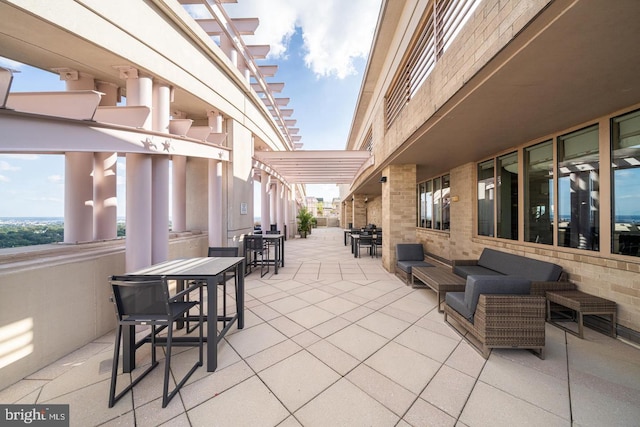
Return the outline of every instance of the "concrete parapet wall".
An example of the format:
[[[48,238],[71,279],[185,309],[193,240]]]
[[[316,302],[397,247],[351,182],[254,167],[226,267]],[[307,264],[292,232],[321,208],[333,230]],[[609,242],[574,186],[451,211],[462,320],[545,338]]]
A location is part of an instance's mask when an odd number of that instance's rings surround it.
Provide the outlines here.
[[[21,253],[18,258],[3,255],[0,267],[0,360],[0,390],[24,378],[113,330],[115,326],[114,308],[109,299],[111,294],[108,278],[112,275],[125,273],[125,253],[124,240],[114,242],[94,243],[86,245],[46,245]],[[206,256],[207,247],[207,234],[186,235],[170,239],[169,258]]]

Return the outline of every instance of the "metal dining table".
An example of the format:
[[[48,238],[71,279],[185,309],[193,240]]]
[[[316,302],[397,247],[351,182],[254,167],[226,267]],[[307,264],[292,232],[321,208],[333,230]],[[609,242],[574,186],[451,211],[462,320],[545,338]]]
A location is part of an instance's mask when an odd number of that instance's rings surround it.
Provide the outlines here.
[[[275,248],[274,258],[264,261],[275,266],[275,274],[278,274],[278,267],[284,267],[284,258],[285,238],[284,234],[267,234],[258,235],[271,246]],[[245,238],[245,245],[246,267],[248,268],[250,262],[251,262],[249,251],[247,251],[247,241],[252,238],[253,235],[246,235]]]
[[[185,281],[207,281],[207,308],[206,319],[208,323],[206,339],[207,345],[207,371],[212,372],[217,369],[217,345],[233,324],[237,323],[238,329],[244,329],[244,257],[203,257],[167,261],[126,274],[126,276],[142,277],[147,276],[165,276],[168,280],[177,280],[177,291],[183,290]],[[234,271],[237,290],[236,305],[236,314],[228,318],[220,318],[217,313],[218,302],[217,281],[216,276]],[[124,328],[123,339],[123,372],[131,372],[135,367],[135,352],[137,345],[135,341],[135,327]],[[225,321],[225,327],[218,333],[216,325],[218,321]],[[174,341],[187,341],[195,339],[190,337],[176,337]],[[227,298],[226,294],[222,297]]]

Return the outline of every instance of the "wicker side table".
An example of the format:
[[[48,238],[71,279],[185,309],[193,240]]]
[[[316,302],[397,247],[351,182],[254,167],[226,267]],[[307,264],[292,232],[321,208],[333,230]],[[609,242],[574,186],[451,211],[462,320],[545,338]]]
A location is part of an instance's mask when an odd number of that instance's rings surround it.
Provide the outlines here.
[[[584,332],[583,319],[583,315],[607,315],[611,316],[611,336],[616,338],[616,303],[606,299],[575,290],[568,291],[546,291],[547,307],[547,321],[552,324],[583,339]],[[551,320],[551,303],[557,304],[575,311],[577,315],[578,330],[577,334],[572,330],[565,327]]]

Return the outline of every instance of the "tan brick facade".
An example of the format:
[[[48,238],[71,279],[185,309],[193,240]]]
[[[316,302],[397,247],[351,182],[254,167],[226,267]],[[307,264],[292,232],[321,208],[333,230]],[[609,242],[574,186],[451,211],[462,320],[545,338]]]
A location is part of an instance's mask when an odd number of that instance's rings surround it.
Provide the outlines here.
[[[527,88],[546,89],[559,100],[560,78],[555,71],[544,76],[523,76],[529,68],[538,65],[547,50],[555,49],[543,59],[549,63],[560,60],[568,54],[553,45],[554,36],[564,28],[559,21],[579,25],[593,8],[620,14],[614,3],[580,2],[555,2],[547,0],[483,0],[444,54],[438,58],[429,74],[387,127],[385,112],[385,100],[407,50],[428,2],[407,0],[393,16],[395,27],[383,27],[393,35],[393,42],[376,42],[388,52],[385,57],[378,50],[371,60],[377,65],[366,78],[362,87],[372,91],[361,98],[355,113],[362,127],[353,130],[347,147],[359,150],[357,138],[372,129],[375,166],[355,178],[354,194],[374,176],[387,176],[387,184],[381,184],[381,225],[384,230],[383,265],[389,272],[394,270],[395,245],[400,242],[420,241],[427,252],[443,259],[477,259],[483,248],[489,247],[561,265],[580,290],[615,301],[618,306],[618,324],[640,333],[640,257],[611,254],[611,189],[608,124],[613,116],[640,108],[636,95],[611,103],[610,98],[618,96],[613,90],[597,99],[590,99],[588,107],[581,105],[583,93],[591,93],[593,78],[580,93],[568,91],[563,94],[571,107],[552,108],[543,102],[530,103],[528,97],[510,98],[513,92],[527,93]],[[477,236],[477,163],[519,149],[519,162],[523,161],[523,147],[547,140],[557,141],[558,135],[598,123],[600,131],[600,252],[524,242],[521,222],[519,241]],[[450,174],[450,231],[437,231],[416,227],[417,182],[444,175]],[[599,59],[612,58],[611,49],[622,51],[620,37]],[[544,112],[544,120],[556,118],[555,125],[529,119],[539,113],[536,108]],[[500,105],[490,104],[503,89],[506,94]],[[605,72],[598,76],[606,88],[612,83]],[[523,59],[517,57],[536,43],[530,55]],[[591,108],[598,104],[613,105],[609,110]],[[527,132],[518,133],[524,122],[529,126]],[[498,114],[488,105],[497,108],[509,105]],[[519,218],[522,223],[525,207],[520,207]],[[368,216],[378,208],[372,203]],[[523,167],[520,163],[520,179],[524,179]],[[473,125],[477,114],[484,118]],[[524,200],[520,181],[520,204]],[[420,159],[410,158],[418,151]],[[493,85],[487,84],[494,77]]]
[[[394,165],[383,169],[383,176],[387,176],[387,182],[382,184],[382,208],[383,248],[383,257],[382,261],[385,268],[390,271],[395,271],[395,247],[398,242],[416,242],[416,210],[417,206],[416,191],[416,165]]]

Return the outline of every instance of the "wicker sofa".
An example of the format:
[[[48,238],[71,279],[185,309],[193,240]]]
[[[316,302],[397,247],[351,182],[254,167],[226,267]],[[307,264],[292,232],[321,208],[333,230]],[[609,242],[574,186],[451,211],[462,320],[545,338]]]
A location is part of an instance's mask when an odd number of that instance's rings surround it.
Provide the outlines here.
[[[506,276],[513,275],[526,278],[531,280],[531,295],[545,296],[546,291],[553,290],[575,290],[577,286],[567,280],[566,274],[559,265],[522,256],[485,248],[478,260],[452,260],[452,272],[464,278],[473,275],[487,275]]]
[[[467,279],[465,292],[454,292],[446,294],[444,310],[445,321],[454,320],[458,331],[468,337],[486,359],[493,348],[524,348],[532,350],[544,359],[546,302],[545,293],[549,290],[574,290],[576,285],[568,281],[561,267],[555,264],[485,248],[479,260],[452,260],[452,269],[455,274]]]

